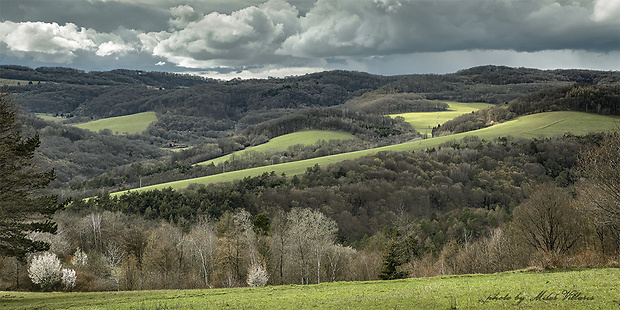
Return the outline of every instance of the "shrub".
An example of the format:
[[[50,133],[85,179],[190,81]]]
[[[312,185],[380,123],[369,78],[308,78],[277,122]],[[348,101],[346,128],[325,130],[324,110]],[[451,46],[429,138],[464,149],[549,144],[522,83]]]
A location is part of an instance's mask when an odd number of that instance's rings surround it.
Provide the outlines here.
[[[62,271],[61,282],[65,291],[68,291],[74,288],[76,284],[76,271],[72,269],[66,269],[64,268],[60,271]]]
[[[254,287],[261,287],[266,285],[268,281],[269,277],[268,273],[262,265],[257,265],[259,266],[253,266],[248,274],[247,283],[249,286]]]
[[[40,286],[45,291],[51,290],[61,279],[61,266],[60,261],[54,253],[46,252],[33,258],[28,269],[28,272],[32,282]]]
[[[73,256],[73,258],[71,262],[74,266],[78,267],[82,267],[86,265],[88,262],[88,257],[86,253],[85,253],[78,247],[76,251]]]

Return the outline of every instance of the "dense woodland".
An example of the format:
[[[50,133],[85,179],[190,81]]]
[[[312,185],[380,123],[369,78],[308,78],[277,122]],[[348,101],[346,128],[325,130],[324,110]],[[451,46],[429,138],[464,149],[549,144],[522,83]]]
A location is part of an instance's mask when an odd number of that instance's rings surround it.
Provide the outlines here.
[[[103,190],[115,190],[136,187],[140,178],[150,184],[212,174],[223,170],[214,168],[190,168],[193,164],[262,143],[275,136],[303,129],[320,129],[346,131],[356,135],[358,139],[337,144],[325,143],[299,151],[264,155],[226,164],[231,168],[240,169],[263,165],[275,161],[283,162],[409,141],[421,136],[401,120],[384,117],[386,113],[417,111],[439,111],[446,108],[431,100],[478,101],[502,104],[485,115],[469,115],[434,130],[437,135],[474,129],[541,109],[537,104],[522,104],[528,101],[538,103],[537,95],[550,102],[569,101],[561,96],[575,88],[592,88],[597,92],[589,95],[574,93],[580,99],[595,95],[607,102],[617,102],[620,77],[616,72],[577,70],[541,70],[492,66],[477,67],[446,75],[415,75],[384,77],[357,72],[332,71],[278,79],[221,81],[177,74],[123,70],[104,72],[85,72],[68,68],[31,68],[16,66],[0,66],[0,78],[24,81],[19,85],[6,88],[26,112],[73,115],[65,121],[69,123],[155,110],[159,120],[140,135],[116,136],[108,132],[94,133],[41,121],[32,116],[24,116],[24,122],[43,137],[40,151],[49,165],[57,171],[58,176],[50,188],[63,190],[70,196],[91,196]],[[180,154],[169,155],[157,149],[169,142],[183,143],[195,147]],[[602,108],[605,103],[577,109],[617,115],[618,106]],[[515,111],[505,108],[506,101]],[[134,163],[140,163],[142,168],[138,170]]]
[[[346,280],[365,280],[498,271],[530,267],[547,268],[617,264],[620,253],[620,220],[618,210],[618,133],[595,133],[584,136],[567,135],[542,139],[499,138],[491,141],[470,137],[417,152],[382,152],[324,167],[313,166],[300,176],[265,174],[226,184],[194,185],[183,191],[167,189],[110,196],[107,191],[163,182],[220,173],[223,168],[213,165],[197,166],[193,164],[266,142],[273,137],[306,129],[338,130],[356,135],[354,140],[321,142],[270,154],[252,153],[227,160],[226,167],[234,170],[369,148],[424,138],[402,119],[384,116],[389,113],[446,110],[446,105],[433,100],[475,101],[490,102],[498,106],[460,117],[433,130],[434,136],[469,131],[521,116],[546,111],[571,110],[610,115],[620,115],[620,77],[619,73],[577,70],[541,70],[487,66],[460,71],[453,74],[385,77],[355,72],[334,71],[280,79],[220,81],[174,74],[120,70],[88,73],[71,69],[0,66],[0,78],[27,81],[8,88],[12,100],[22,107],[20,132],[26,137],[38,136],[41,142],[35,159],[42,170],[54,168],[56,178],[42,194],[53,194],[67,206],[53,216],[58,234],[32,233],[28,238],[50,244],[50,250],[67,267],[77,271],[75,290],[95,290],[227,287],[272,284],[304,284]],[[71,115],[66,123],[155,110],[159,120],[140,135],[113,135],[109,130],[97,133],[39,119],[32,112]],[[30,257],[0,257],[0,289],[39,289],[27,275]],[[191,149],[173,153],[160,149],[169,141],[191,144]]]

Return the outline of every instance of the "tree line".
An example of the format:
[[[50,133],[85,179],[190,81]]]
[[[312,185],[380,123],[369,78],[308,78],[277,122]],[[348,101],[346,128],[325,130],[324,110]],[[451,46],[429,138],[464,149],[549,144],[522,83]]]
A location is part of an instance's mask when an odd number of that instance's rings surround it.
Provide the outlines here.
[[[58,234],[37,234],[34,240],[50,244],[49,252],[58,257],[63,267],[75,270],[74,290],[94,290],[231,287],[256,285],[303,284],[348,280],[396,279],[405,277],[471,273],[486,273],[531,267],[540,269],[601,265],[614,261],[620,253],[618,234],[617,171],[612,151],[618,148],[619,134],[592,137],[574,166],[574,173],[580,176],[578,181],[566,185],[543,176],[525,187],[520,199],[505,208],[462,207],[433,213],[425,217],[413,216],[408,212],[413,205],[392,203],[385,212],[395,215],[389,224],[354,241],[347,240],[342,224],[330,211],[334,203],[312,208],[305,205],[294,205],[284,209],[274,202],[264,209],[245,200],[247,193],[221,193],[222,197],[237,199],[238,205],[229,200],[215,213],[202,213],[192,220],[154,217],[149,204],[163,202],[172,206],[185,195],[171,190],[150,192],[126,205],[136,206],[135,210],[117,211],[110,207],[131,200],[131,195],[115,199],[105,196],[94,198],[97,202],[73,203],[53,217],[58,227]],[[3,286],[37,289],[35,278],[27,271],[41,254],[35,254],[28,264],[11,258],[3,257],[2,280]],[[282,188],[289,178],[271,174],[239,181],[239,188],[263,188],[262,195],[270,195],[267,189]],[[315,167],[308,174],[321,172],[321,168]],[[319,196],[308,202],[317,205]],[[193,189],[205,191],[206,186]]]
[[[23,137],[16,121],[16,114],[6,97],[2,97],[0,109],[2,119],[0,153],[3,165],[0,241],[1,246],[0,283],[7,288],[101,290],[171,288],[198,288],[295,283],[304,284],[343,280],[395,279],[400,277],[499,271],[526,267],[551,268],[608,264],[620,254],[617,151],[620,141],[619,133],[558,137],[538,140],[500,138],[490,142],[471,137],[421,152],[385,152],[326,167],[310,167],[304,175],[290,178],[272,173],[227,184],[191,187],[185,193],[168,190],[126,194],[115,198],[107,195],[71,202],[63,210],[56,197],[43,195],[39,190],[53,180],[53,172],[34,169],[33,153],[38,145],[38,136]]]

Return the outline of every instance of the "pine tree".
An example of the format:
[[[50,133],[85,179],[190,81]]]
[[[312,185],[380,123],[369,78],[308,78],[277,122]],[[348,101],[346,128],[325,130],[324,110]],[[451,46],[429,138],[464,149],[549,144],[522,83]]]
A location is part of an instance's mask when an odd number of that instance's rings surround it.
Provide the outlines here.
[[[39,136],[23,138],[19,130],[19,123],[17,119],[17,107],[7,94],[0,93],[0,255],[24,258],[27,253],[37,251],[43,251],[49,249],[49,244],[28,238],[28,234],[32,232],[39,232],[56,233],[57,225],[50,220],[51,215],[62,207],[54,196],[37,195],[37,191],[47,186],[54,177],[54,170],[40,172],[34,159],[35,149],[40,145]]]
[[[403,265],[403,260],[401,256],[401,251],[398,244],[393,240],[388,243],[384,257],[384,263],[379,276],[380,279],[385,280],[402,279],[407,277],[407,273],[405,271],[399,270],[399,266]]]

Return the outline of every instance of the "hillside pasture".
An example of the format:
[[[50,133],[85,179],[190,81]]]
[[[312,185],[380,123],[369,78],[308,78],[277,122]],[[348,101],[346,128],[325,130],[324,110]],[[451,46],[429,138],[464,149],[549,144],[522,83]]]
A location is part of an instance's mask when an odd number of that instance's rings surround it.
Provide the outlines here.
[[[618,309],[620,305],[619,284],[620,268],[594,268],[537,272],[533,271],[516,271],[493,274],[479,274],[409,279],[386,281],[352,282],[334,282],[315,285],[295,285],[223,289],[195,290],[176,290],[64,293],[0,292],[0,306],[6,310],[27,309],[197,309],[428,309],[488,309],[511,308],[542,309]]]
[[[23,86],[36,85],[40,83],[48,83],[44,81],[42,81],[44,82],[28,80],[10,79],[0,78],[0,87],[8,87]]]
[[[563,112],[549,112],[525,116],[510,121],[474,131],[439,137],[414,141],[372,149],[333,155],[299,161],[228,172],[221,174],[177,181],[142,187],[142,190],[162,189],[169,187],[176,189],[182,189],[193,183],[204,184],[227,182],[259,175],[273,171],[279,175],[284,173],[288,176],[303,174],[307,168],[315,165],[326,166],[332,163],[358,158],[362,156],[383,151],[417,151],[435,147],[445,142],[462,139],[467,136],[477,136],[482,139],[490,140],[498,137],[509,136],[530,138],[535,137],[547,137],[567,133],[581,135],[593,132],[609,132],[619,127],[620,117],[614,116],[605,116],[580,112],[561,111]],[[111,194],[118,195],[127,191],[122,191]]]
[[[109,129],[113,134],[137,134],[145,131],[150,124],[157,121],[157,117],[155,112],[143,112],[140,113],[116,117],[106,118],[73,125],[76,127],[89,130],[94,132],[98,132],[105,129]]]
[[[434,126],[435,128],[438,124],[442,124],[463,114],[469,113],[485,108],[493,106],[492,104],[482,103],[467,103],[443,101],[451,107],[448,111],[432,112],[417,112],[393,114],[389,115],[391,117],[395,117],[399,116],[404,118],[406,122],[410,123],[414,129],[422,134],[426,133],[430,135]]]
[[[263,144],[255,146],[249,147],[243,150],[207,161],[199,163],[197,165],[207,165],[211,163],[215,165],[224,162],[234,156],[242,156],[250,152],[261,152],[266,153],[283,151],[287,150],[290,146],[299,145],[312,145],[324,140],[324,141],[337,140],[346,140],[355,139],[355,136],[348,133],[322,130],[308,130],[284,135],[274,138]]]
[[[35,113],[36,116],[44,120],[53,122],[57,123],[61,123],[66,119],[57,117],[49,113]]]

